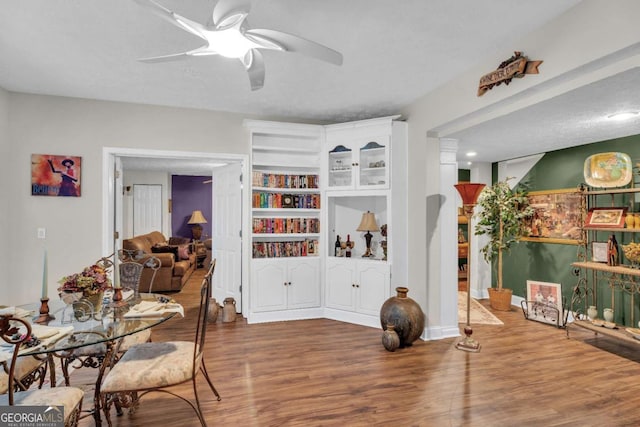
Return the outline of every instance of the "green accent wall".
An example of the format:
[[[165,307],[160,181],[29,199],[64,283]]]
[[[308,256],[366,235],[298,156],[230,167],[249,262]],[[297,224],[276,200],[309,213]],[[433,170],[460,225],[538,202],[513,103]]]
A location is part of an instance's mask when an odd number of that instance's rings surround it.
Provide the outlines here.
[[[504,286],[512,289],[515,296],[526,297],[526,280],[533,280],[558,283],[562,283],[563,295],[569,303],[573,288],[578,278],[572,274],[571,262],[575,262],[578,249],[576,245],[554,244],[531,242],[518,242],[505,257],[503,274]],[[638,175],[638,167],[640,163],[640,135],[627,137],[550,152],[545,154],[523,179],[520,183],[530,191],[576,188],[584,181],[583,170],[585,158],[593,154],[607,152],[623,152],[630,156],[634,165],[634,179],[637,184],[640,179]],[[614,206],[630,206],[630,195],[614,200]],[[634,237],[629,232],[619,244],[626,243]],[[606,241],[607,237],[606,233],[599,233],[598,240]],[[493,282],[497,281],[494,262],[493,275]],[[638,212],[638,203],[633,203],[634,211]],[[607,295],[598,297],[602,298],[606,300]],[[599,305],[600,312],[603,307]]]

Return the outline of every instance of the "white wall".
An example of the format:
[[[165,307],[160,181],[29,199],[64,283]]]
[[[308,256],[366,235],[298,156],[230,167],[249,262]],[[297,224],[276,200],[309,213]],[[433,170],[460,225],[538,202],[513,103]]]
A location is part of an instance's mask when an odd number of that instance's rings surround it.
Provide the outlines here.
[[[5,237],[0,258],[4,266],[1,280],[4,286],[0,303],[19,304],[37,301],[41,294],[43,246],[47,248],[49,263],[49,296],[56,295],[57,280],[64,275],[78,271],[102,256],[102,147],[120,147],[180,151],[245,154],[249,153],[249,137],[242,125],[243,115],[57,97],[10,93],[8,99],[10,121],[8,125],[9,152],[4,157],[6,166],[0,169],[5,182],[12,184],[1,188],[5,199],[11,201],[9,214],[1,216],[0,235]],[[30,196],[30,157],[32,153],[82,156],[82,196],[78,198]],[[0,140],[6,127],[7,94],[3,91],[0,95]],[[46,228],[46,240],[38,240],[36,233],[38,227]]]
[[[476,97],[479,77],[496,68],[501,61],[510,56],[513,52],[499,52],[433,92],[420,98],[401,112],[409,125],[409,201],[408,220],[412,227],[409,242],[409,271],[411,295],[427,312],[427,337],[430,330],[445,330],[452,325],[443,325],[444,310],[456,310],[455,306],[443,308],[433,306],[441,301],[441,289],[446,286],[456,286],[456,283],[440,283],[440,257],[455,257],[456,253],[438,254],[441,238],[454,238],[457,229],[441,230],[439,220],[442,215],[456,215],[455,211],[441,211],[440,181],[438,176],[440,155],[439,138],[489,119],[511,112],[636,66],[639,62],[640,33],[637,28],[637,18],[640,14],[640,2],[629,0],[606,2],[595,0],[584,0],[559,18],[518,40],[514,37],[513,50],[520,50],[531,59],[545,60],[540,69],[541,74],[515,80],[508,86],[500,85],[481,97]]]

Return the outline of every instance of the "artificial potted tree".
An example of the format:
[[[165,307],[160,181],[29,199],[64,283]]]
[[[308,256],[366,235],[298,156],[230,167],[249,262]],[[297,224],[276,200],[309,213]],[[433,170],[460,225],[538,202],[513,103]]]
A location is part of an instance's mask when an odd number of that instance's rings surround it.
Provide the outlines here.
[[[533,208],[529,205],[526,190],[512,190],[508,183],[512,178],[506,178],[505,180],[497,182],[493,185],[484,188],[478,199],[479,210],[476,215],[478,222],[475,229],[475,235],[488,235],[490,241],[480,249],[486,261],[491,262],[497,259],[497,286],[489,288],[490,305],[494,310],[511,311],[511,305],[512,289],[503,288],[503,253],[509,251],[510,247],[523,235],[524,227],[524,218],[530,217],[533,213]]]

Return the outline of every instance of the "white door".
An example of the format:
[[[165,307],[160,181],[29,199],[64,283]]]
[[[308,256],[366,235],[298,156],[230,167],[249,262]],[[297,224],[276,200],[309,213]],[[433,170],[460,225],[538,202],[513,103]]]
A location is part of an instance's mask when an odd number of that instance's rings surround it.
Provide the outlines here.
[[[114,184],[113,191],[113,210],[114,214],[113,233],[113,250],[116,255],[121,248],[121,244],[123,237],[123,174],[122,161],[120,157],[116,156],[114,160],[113,180]],[[118,282],[118,269],[117,264],[118,258],[117,254],[114,258],[115,267],[114,270],[114,280]]]
[[[163,229],[162,224],[162,185],[150,184],[134,184],[133,189],[133,236],[145,234],[150,232]]]
[[[213,295],[217,300],[222,302],[225,298],[230,297],[234,298],[236,302],[236,308],[239,312],[242,306],[241,302],[242,264],[241,238],[242,220],[242,185],[241,178],[243,166],[239,163],[233,163],[223,167],[215,168],[212,175],[213,182],[212,189],[213,193],[212,198],[213,202],[212,213],[212,258],[216,258],[216,265],[213,280]]]

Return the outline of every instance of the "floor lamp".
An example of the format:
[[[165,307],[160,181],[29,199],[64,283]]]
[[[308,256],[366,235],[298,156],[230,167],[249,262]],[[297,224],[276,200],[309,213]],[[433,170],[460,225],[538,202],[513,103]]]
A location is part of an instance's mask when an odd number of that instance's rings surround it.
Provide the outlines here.
[[[456,344],[456,348],[463,351],[476,352],[480,351],[480,344],[471,337],[473,331],[470,325],[470,299],[471,270],[472,240],[473,232],[471,218],[478,198],[485,185],[480,183],[466,183],[454,185],[461,196],[463,203],[463,211],[467,219],[468,229],[467,280],[467,296],[466,319],[466,324],[464,329],[465,337]]]

